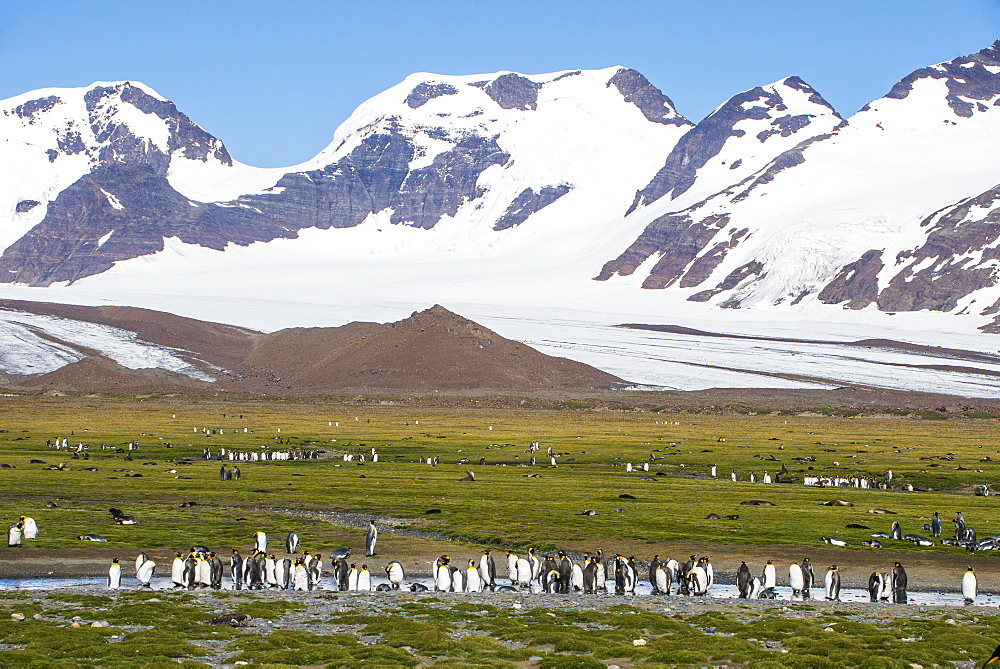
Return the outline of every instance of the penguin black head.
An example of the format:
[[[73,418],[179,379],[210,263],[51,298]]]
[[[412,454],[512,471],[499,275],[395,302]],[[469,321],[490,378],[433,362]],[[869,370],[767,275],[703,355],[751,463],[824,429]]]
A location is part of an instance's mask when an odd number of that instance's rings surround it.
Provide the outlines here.
[[[118,564],[120,560],[120,558],[113,558],[112,562],[114,563],[112,564]]]

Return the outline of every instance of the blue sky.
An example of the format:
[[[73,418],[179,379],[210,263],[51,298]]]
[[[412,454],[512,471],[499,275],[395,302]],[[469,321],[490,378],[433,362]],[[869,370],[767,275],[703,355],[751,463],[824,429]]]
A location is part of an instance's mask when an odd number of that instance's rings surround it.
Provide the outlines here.
[[[736,92],[795,74],[812,85],[845,116],[886,93],[894,82],[914,69],[982,49],[1000,37],[1000,0],[789,0],[535,1],[431,0],[353,2],[294,0],[276,2],[213,0],[12,0],[0,3],[0,99],[48,86],[84,86],[95,80],[139,80],[153,87],[227,145],[236,159],[258,166],[287,166],[310,158],[328,143],[335,129],[359,103],[416,71],[465,74],[510,70],[530,73],[624,65],[635,68],[673,99],[680,112],[695,122]]]

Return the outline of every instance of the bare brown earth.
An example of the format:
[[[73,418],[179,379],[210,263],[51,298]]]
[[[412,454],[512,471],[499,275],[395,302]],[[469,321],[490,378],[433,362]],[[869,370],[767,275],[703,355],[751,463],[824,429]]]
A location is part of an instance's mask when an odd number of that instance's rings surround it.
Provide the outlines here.
[[[266,334],[241,328],[180,317],[167,313],[128,307],[87,307],[0,299],[0,308],[92,322],[133,331],[141,340],[177,349],[186,360],[219,380],[214,383],[196,381],[185,376],[157,370],[129,370],[89,350],[90,357],[45,375],[19,378],[9,375],[0,379],[19,389],[82,392],[127,390],[248,393],[286,395],[342,392],[346,389],[373,389],[458,390],[494,388],[528,390],[589,388],[623,383],[622,379],[579,362],[546,355],[523,344],[510,340],[439,305],[392,324],[354,323],[335,328],[293,328]]]

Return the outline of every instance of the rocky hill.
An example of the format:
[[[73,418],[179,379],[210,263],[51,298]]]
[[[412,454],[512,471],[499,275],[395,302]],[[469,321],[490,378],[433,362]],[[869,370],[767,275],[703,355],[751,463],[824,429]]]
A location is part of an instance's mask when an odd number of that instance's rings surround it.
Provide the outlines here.
[[[308,393],[337,393],[349,390],[585,389],[622,384],[623,380],[578,362],[545,355],[525,345],[507,339],[438,305],[395,323],[353,323],[337,328],[292,328],[267,334],[148,310],[123,307],[86,307],[0,300],[0,368],[9,387],[87,392],[106,390],[173,389],[202,392],[210,390],[287,394]]]

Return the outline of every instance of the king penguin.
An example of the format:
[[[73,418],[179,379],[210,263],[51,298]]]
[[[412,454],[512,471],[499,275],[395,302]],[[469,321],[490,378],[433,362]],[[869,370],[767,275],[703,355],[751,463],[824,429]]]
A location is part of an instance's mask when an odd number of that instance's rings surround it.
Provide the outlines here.
[[[24,539],[31,540],[37,538],[37,525],[35,520],[31,517],[21,516],[20,520],[22,524],[23,535]]]
[[[121,583],[121,566],[119,562],[119,558],[114,558],[108,572],[108,576],[107,587],[110,589],[120,589]]]
[[[366,557],[371,557],[375,555],[375,549],[378,533],[374,518],[369,521],[369,525],[365,535],[366,549]]]
[[[518,558],[514,553],[508,552],[507,555],[508,577],[512,586],[517,584],[517,572],[516,565]]]
[[[803,599],[810,599],[810,589],[815,585],[815,577],[812,565],[809,557],[802,559],[801,568],[803,579]]]
[[[485,550],[482,555],[479,564],[480,577],[483,588],[488,588],[494,591],[496,584],[495,579],[496,569],[495,562],[489,550]]]
[[[657,565],[653,574],[653,593],[656,594],[669,595],[671,586],[669,577],[663,565],[657,564]]]
[[[151,588],[151,579],[155,571],[156,563],[149,559],[144,560],[136,571],[136,578],[142,587]]]
[[[446,556],[442,556],[434,562],[435,575],[434,575],[436,591],[446,592],[450,590],[451,586],[451,578],[448,566],[450,559]]]
[[[789,583],[792,590],[792,600],[800,599],[798,600],[804,599],[805,582],[802,570],[800,565],[793,563],[789,568]]]
[[[892,603],[903,604],[907,603],[907,592],[906,592],[908,580],[906,572],[900,563],[896,562],[891,573],[890,582],[890,586],[892,593]]]
[[[532,580],[532,565],[526,558],[518,558],[516,565],[516,576],[517,584],[523,588],[529,588]]]
[[[737,586],[740,599],[749,599],[751,595],[753,586],[751,572],[745,561],[743,561],[737,571]]]
[[[363,564],[358,576],[357,583],[357,590],[363,592],[370,592],[372,588],[370,573],[367,564]]]
[[[404,577],[404,571],[402,565],[397,561],[393,561],[388,564],[385,569],[388,578],[393,589],[399,590]]]
[[[483,591],[483,585],[481,575],[474,560],[470,559],[468,562],[468,567],[466,571],[466,591],[472,593],[477,593]]]
[[[286,552],[290,554],[296,554],[299,541],[298,535],[293,532],[288,534],[286,538]]]
[[[184,561],[179,551],[175,551],[175,556],[172,561],[171,568],[171,580],[175,588],[176,587],[184,587]]]
[[[22,524],[19,522],[11,525],[8,534],[8,547],[16,547],[21,546],[22,534]]]
[[[776,588],[776,569],[772,560],[768,559],[762,573],[763,579],[763,588],[766,590]]]
[[[258,531],[254,533],[255,547],[255,551],[262,553],[266,553],[267,549],[267,539],[266,534],[262,531]]]
[[[230,560],[231,578],[233,582],[233,590],[241,590],[243,583],[243,560],[237,549],[233,549]]]
[[[962,580],[962,592],[965,605],[973,605],[978,593],[977,578],[973,570],[973,567],[969,566]]]
[[[825,587],[825,596],[827,600],[836,601],[840,601],[839,595],[840,591],[840,577],[837,565],[832,565],[828,570],[824,579]]]

